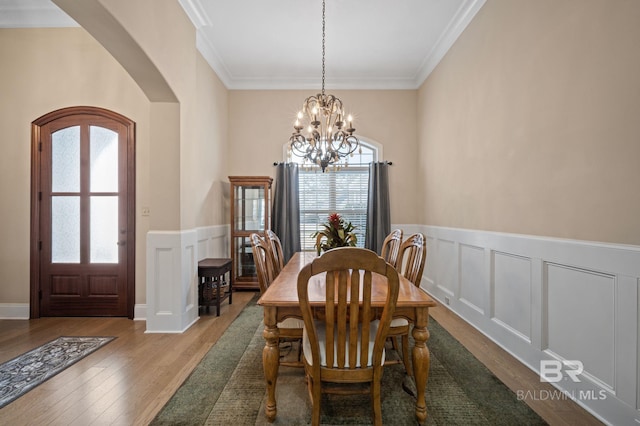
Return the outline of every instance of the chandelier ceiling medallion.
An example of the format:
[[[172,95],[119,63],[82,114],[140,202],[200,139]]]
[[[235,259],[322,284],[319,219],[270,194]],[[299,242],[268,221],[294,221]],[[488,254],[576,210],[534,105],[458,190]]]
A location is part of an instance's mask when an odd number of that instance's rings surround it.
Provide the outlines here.
[[[321,93],[306,98],[294,124],[294,131],[290,139],[290,149],[293,154],[304,159],[304,163],[309,162],[320,166],[323,172],[330,165],[334,165],[344,158],[347,164],[346,157],[352,155],[359,146],[359,141],[354,135],[353,120],[351,115],[345,116],[345,111],[342,101],[334,95],[325,94],[325,0],[322,1],[322,89]],[[306,128],[306,136],[300,132]]]

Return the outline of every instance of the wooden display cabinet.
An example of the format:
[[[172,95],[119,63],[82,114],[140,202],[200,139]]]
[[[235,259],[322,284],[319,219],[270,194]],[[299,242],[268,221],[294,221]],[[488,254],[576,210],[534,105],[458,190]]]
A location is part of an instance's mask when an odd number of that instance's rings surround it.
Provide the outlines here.
[[[254,232],[264,236],[266,230],[270,228],[271,186],[273,179],[267,176],[229,176],[230,188],[231,234],[231,255],[233,263],[233,289],[260,290],[249,236]]]

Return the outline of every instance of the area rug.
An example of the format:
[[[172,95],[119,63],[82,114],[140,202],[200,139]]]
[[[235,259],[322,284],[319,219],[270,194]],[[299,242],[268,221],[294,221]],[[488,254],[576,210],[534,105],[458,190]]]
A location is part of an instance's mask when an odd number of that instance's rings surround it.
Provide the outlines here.
[[[113,340],[116,337],[88,337],[74,336],[72,337],[60,337],[0,365],[0,409],[37,386]]]
[[[262,367],[262,350],[264,346],[262,318],[262,309],[251,302],[223,335],[176,393],[155,418],[151,425],[268,425],[264,415],[265,385]],[[431,354],[431,365],[427,388],[427,425],[545,425],[546,423],[438,324],[431,318],[429,322],[430,337],[428,344]],[[391,425],[415,425],[415,384],[411,378],[407,377],[401,364],[385,366],[381,395],[383,423]],[[275,425],[301,425],[310,424],[310,407],[302,368],[280,367],[276,391],[278,410]],[[340,396],[323,396],[321,423],[329,425],[348,424],[371,424],[371,403],[368,395]],[[287,343],[280,347],[285,357],[296,356],[297,346]]]

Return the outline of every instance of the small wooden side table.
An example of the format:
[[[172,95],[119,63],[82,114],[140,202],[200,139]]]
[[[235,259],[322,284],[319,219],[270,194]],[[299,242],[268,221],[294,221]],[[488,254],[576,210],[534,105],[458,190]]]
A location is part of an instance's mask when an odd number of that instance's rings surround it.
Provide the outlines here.
[[[233,279],[232,268],[232,259],[228,258],[207,258],[198,262],[198,275],[199,279],[198,300],[199,306],[205,306],[208,314],[210,305],[215,304],[217,316],[220,316],[220,303],[227,298],[229,299],[229,304],[232,304]],[[226,273],[229,273],[229,280],[226,279]]]

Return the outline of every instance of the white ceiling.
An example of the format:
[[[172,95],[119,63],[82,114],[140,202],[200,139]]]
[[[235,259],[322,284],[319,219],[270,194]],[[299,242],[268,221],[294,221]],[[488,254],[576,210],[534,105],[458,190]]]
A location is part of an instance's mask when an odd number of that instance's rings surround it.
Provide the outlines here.
[[[422,83],[482,6],[486,0],[326,0],[326,67],[325,84],[327,89],[415,89]],[[229,89],[320,89],[322,73],[322,0],[178,0],[197,29],[197,48]],[[0,28],[31,27],[55,27],[76,26],[75,22],[49,0],[0,0]]]

